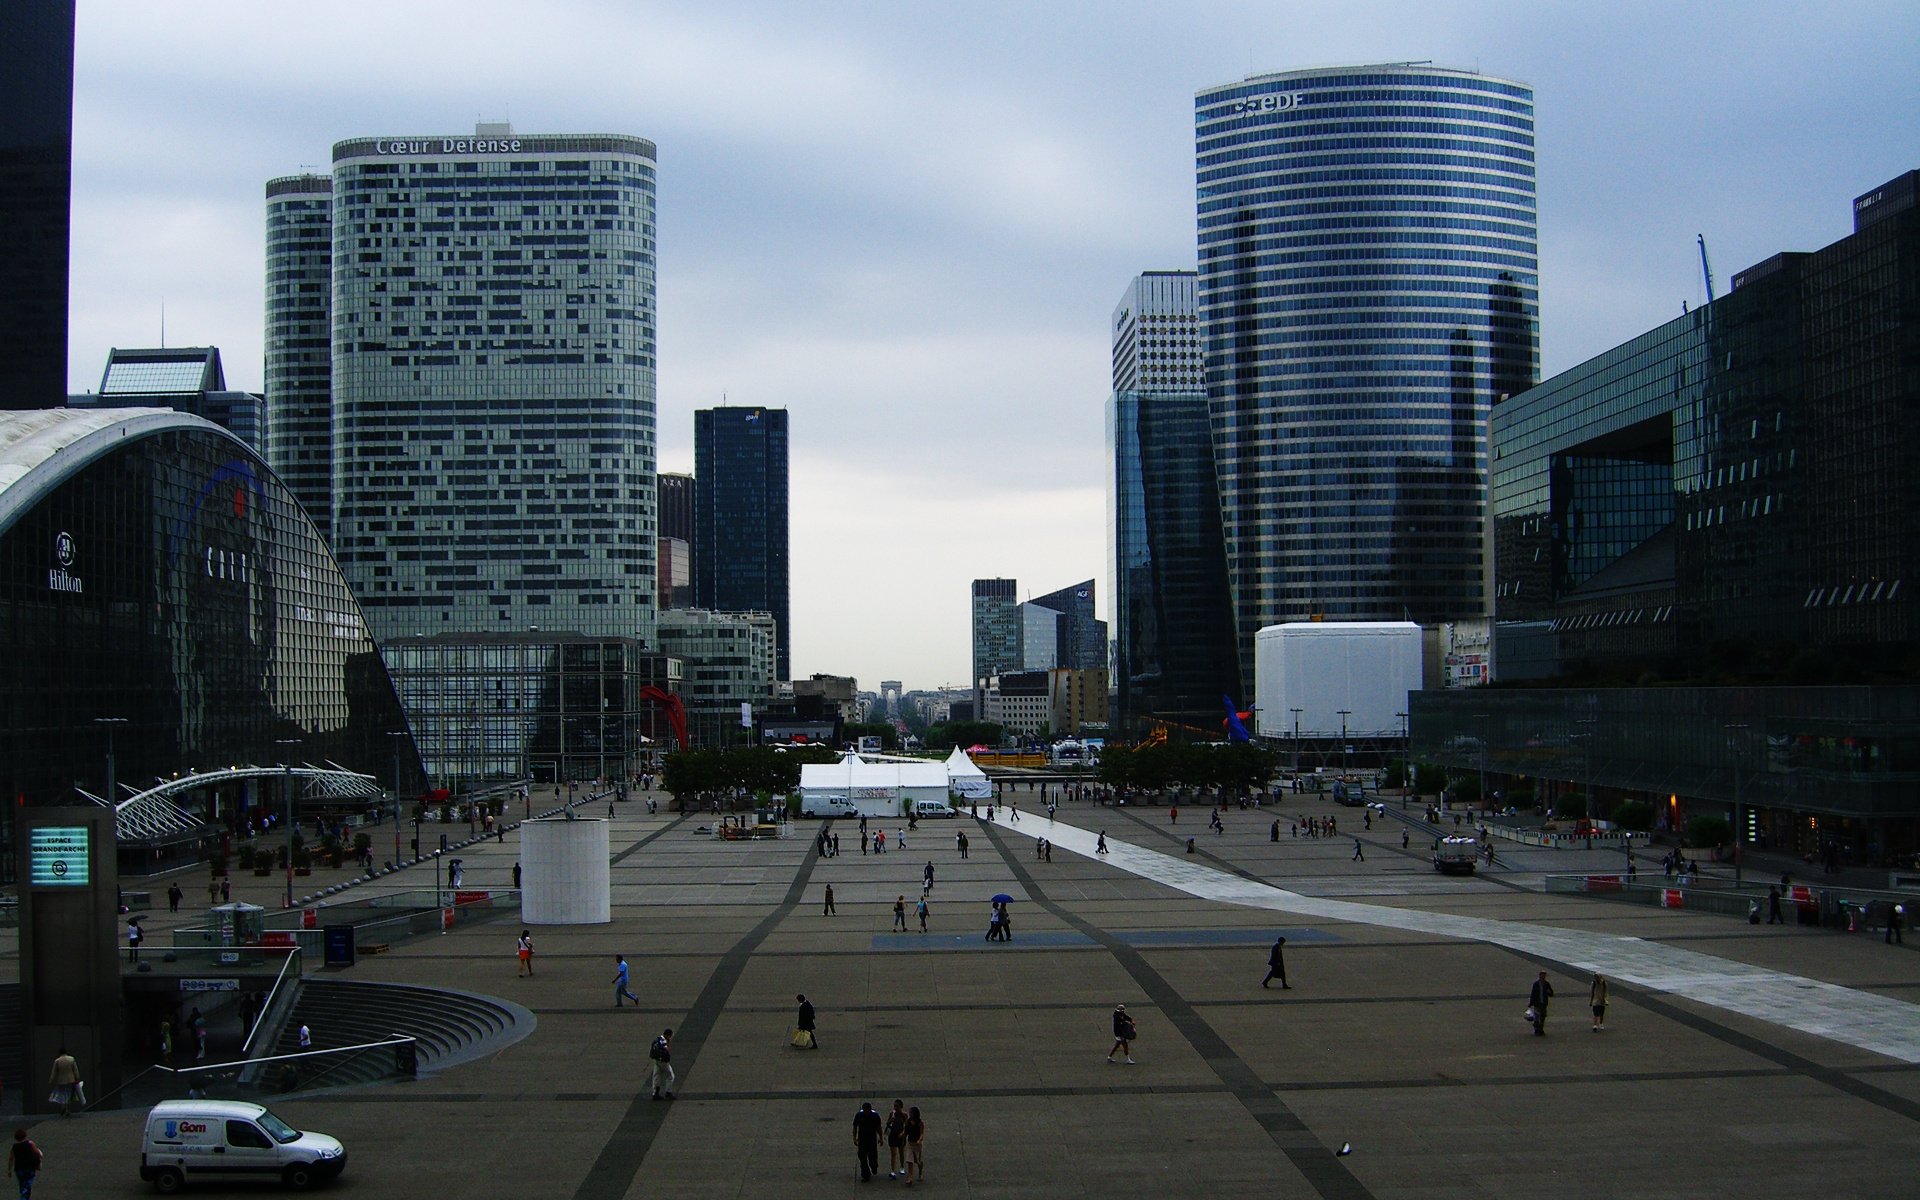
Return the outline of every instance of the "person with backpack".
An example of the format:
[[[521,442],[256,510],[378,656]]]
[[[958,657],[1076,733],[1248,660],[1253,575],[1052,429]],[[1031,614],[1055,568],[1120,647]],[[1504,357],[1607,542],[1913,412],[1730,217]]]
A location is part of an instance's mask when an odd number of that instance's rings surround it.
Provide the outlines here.
[[[22,1126],[16,1130],[7,1160],[8,1174],[17,1180],[21,1200],[30,1200],[32,1187],[44,1157],[37,1145],[28,1138],[27,1130]]]
[[[675,1081],[675,1074],[671,1066],[671,1054],[672,1028],[667,1028],[653,1042],[648,1052],[651,1063],[651,1080],[652,1100],[674,1100],[672,1088]]]
[[[1131,1042],[1136,1037],[1137,1028],[1133,1018],[1127,1013],[1125,1003],[1117,1005],[1112,1015],[1112,1028],[1115,1041],[1107,1057],[1107,1062],[1111,1063],[1115,1062],[1114,1053],[1124,1051],[1126,1064],[1132,1065],[1135,1061],[1131,1055]]]

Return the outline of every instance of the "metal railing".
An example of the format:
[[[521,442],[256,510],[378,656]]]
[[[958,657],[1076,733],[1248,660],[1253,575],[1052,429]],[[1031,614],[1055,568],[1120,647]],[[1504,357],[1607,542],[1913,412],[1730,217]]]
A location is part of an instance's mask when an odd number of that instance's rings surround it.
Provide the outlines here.
[[[352,1046],[252,1058],[183,1068],[154,1065],[143,1070],[116,1089],[89,1102],[86,1111],[149,1106],[170,1099],[202,1098],[262,1101],[267,1098],[323,1088],[416,1079],[419,1057],[417,1038],[395,1034],[379,1041]]]
[[[1545,890],[1552,894],[1585,895],[1603,899],[1746,918],[1756,905],[1763,920],[1768,916],[1770,882],[1736,881],[1712,877],[1689,882],[1656,874],[1636,878],[1622,874],[1593,873],[1581,875],[1546,875]],[[1782,916],[1787,922],[1853,930],[1882,928],[1894,904],[1914,905],[1916,898],[1912,893],[1859,888],[1796,884],[1781,895]]]

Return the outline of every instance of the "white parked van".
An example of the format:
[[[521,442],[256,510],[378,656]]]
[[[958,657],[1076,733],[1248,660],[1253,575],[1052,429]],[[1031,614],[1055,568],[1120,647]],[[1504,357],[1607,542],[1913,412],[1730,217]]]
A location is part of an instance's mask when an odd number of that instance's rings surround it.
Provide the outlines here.
[[[177,1193],[186,1183],[230,1179],[278,1179],[293,1188],[306,1188],[339,1175],[347,1158],[341,1143],[328,1135],[298,1131],[260,1104],[239,1101],[185,1100],[162,1102],[150,1111],[143,1134],[140,1176],[165,1194]]]
[[[956,815],[950,801],[942,800],[919,799],[912,802],[912,815],[916,818],[948,818]]]

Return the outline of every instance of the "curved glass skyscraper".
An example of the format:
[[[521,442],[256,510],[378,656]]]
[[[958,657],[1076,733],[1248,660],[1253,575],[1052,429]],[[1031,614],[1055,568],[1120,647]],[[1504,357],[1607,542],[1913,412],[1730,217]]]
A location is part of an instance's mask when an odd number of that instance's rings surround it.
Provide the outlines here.
[[[1490,405],[1533,384],[1538,372],[1536,229],[1532,93],[1525,85],[1470,72],[1411,63],[1264,74],[1196,94],[1199,306],[1226,550],[1244,671],[1251,679],[1253,634],[1264,625],[1304,619],[1445,621],[1485,615],[1485,423]]]

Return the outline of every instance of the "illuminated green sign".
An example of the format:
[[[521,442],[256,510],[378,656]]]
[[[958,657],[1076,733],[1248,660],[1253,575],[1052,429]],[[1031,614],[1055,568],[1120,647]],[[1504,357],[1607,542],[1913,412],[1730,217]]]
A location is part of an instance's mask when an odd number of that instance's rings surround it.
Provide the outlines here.
[[[35,887],[87,887],[90,880],[89,828],[85,826],[47,826],[33,828],[30,832],[30,860],[29,883]]]

